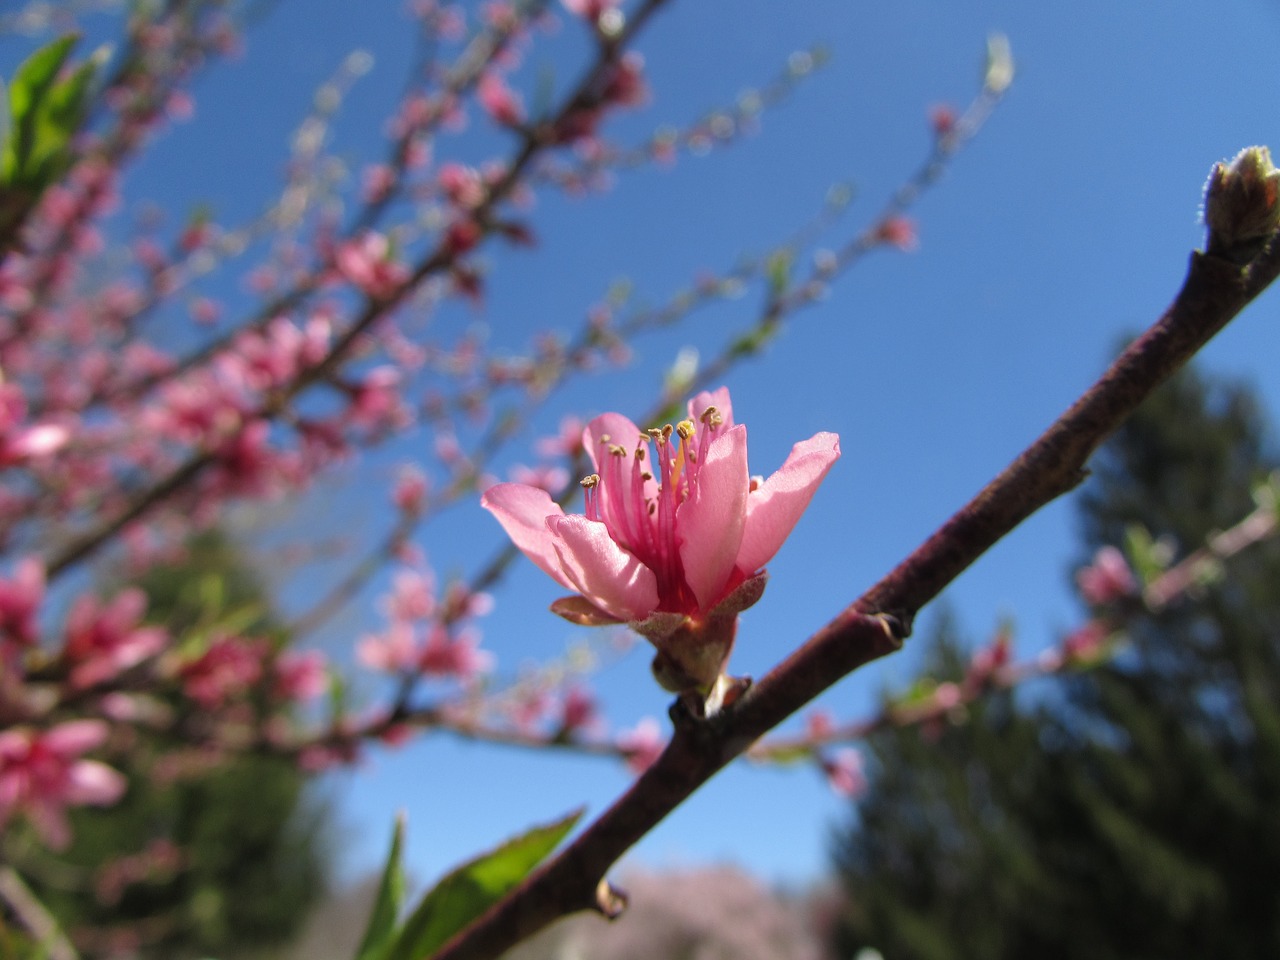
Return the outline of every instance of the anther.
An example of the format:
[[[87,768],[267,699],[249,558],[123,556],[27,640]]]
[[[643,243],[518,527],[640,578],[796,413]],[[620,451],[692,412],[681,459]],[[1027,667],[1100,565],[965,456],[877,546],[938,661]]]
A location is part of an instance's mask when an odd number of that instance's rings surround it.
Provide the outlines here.
[[[600,476],[597,474],[593,474],[585,477],[580,481],[580,485],[585,489],[590,489],[596,487],[600,482]]]
[[[676,431],[682,440],[690,440],[694,435],[695,431],[695,427],[693,422],[689,420],[682,420],[676,427]]]
[[[708,406],[702,413],[699,418],[700,422],[712,429],[720,427],[723,423],[723,417],[715,406]]]
[[[620,445],[614,444],[609,444],[608,451],[611,455],[619,457],[625,457],[627,454],[625,448]]]

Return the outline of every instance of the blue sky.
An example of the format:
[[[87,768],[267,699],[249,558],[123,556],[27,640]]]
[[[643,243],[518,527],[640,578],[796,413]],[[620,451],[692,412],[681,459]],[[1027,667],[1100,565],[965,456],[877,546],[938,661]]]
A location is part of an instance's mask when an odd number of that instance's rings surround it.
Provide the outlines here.
[[[876,253],[836,285],[831,298],[795,318],[763,358],[729,377],[737,419],[750,427],[752,472],[771,472],[794,442],[822,429],[840,433],[844,455],[775,562],[766,599],[743,619],[734,671],[759,675],[892,566],[1041,431],[1103,368],[1121,336],[1155,320],[1178,287],[1189,251],[1200,242],[1198,196],[1212,162],[1254,143],[1280,145],[1274,50],[1280,37],[1280,4],[1263,0],[1038,3],[917,0],[883,3],[673,0],[641,40],[654,96],[646,109],[611,128],[627,143],[662,123],[685,124],[775,75],[793,50],[824,43],[832,58],[746,140],[707,156],[622,175],[611,193],[582,200],[542,196],[533,215],[540,243],[534,251],[497,254],[484,313],[459,312],[453,323],[482,326],[491,343],[516,349],[536,330],[570,326],[622,275],[654,303],[669,299],[702,269],[727,270],[743,253],[762,253],[807,221],[834,182],[853,182],[858,196],[830,246],[867,221],[928,150],[927,108],[939,102],[964,103],[977,89],[986,34],[997,29],[1010,38],[1019,73],[1006,102],[918,210],[920,250]],[[226,217],[249,212],[279,178],[287,135],[307,108],[312,91],[354,46],[374,52],[375,69],[358,84],[336,133],[338,152],[352,158],[380,153],[380,120],[394,100],[409,49],[400,6],[285,0],[248,38],[245,61],[209,75],[196,89],[197,122],[169,133],[133,178],[134,196],[207,198]],[[603,760],[546,756],[434,738],[395,753],[376,752],[365,767],[328,783],[346,826],[339,844],[347,876],[375,868],[396,810],[408,811],[410,869],[425,879],[533,822],[549,820],[582,803],[597,813],[630,781],[627,772]],[[825,843],[843,805],[809,769],[778,771],[735,765],[647,837],[632,855],[649,865],[737,862],[774,881],[805,882],[825,868]],[[1045,646],[1078,615],[1065,584],[1077,552],[1070,504],[1047,508],[998,546],[945,595],[975,639],[1012,615],[1024,652]],[[639,411],[680,348],[694,345],[706,358],[755,316],[762,294],[757,287],[673,330],[638,341],[633,367],[582,381],[551,404],[538,426],[550,433],[563,412]],[[544,609],[559,589],[527,563],[512,572],[485,627],[486,643],[508,669],[558,653],[576,634]],[[1277,410],[1275,295],[1265,296],[1203,353],[1207,368],[1250,380]],[[427,531],[421,544],[441,570],[467,571],[499,543],[496,523],[469,506]],[[617,727],[666,710],[640,650],[598,678]],[[821,703],[843,718],[873,709],[877,690],[909,681],[915,661],[910,650],[839,685]],[[378,523],[380,506],[352,501],[356,472],[303,505]],[[562,79],[581,39],[571,25],[530,58],[522,79],[551,64]],[[366,602],[330,630],[330,648],[348,647],[375,614]],[[501,139],[481,130],[458,141],[464,156],[476,160]],[[425,441],[417,436],[392,453],[413,460]]]

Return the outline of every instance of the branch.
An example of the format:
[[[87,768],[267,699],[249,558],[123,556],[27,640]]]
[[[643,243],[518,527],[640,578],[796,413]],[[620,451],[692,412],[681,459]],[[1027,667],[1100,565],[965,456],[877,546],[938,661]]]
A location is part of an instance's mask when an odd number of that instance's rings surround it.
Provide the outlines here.
[[[436,960],[473,960],[494,957],[561,916],[582,909],[606,910],[604,873],[629,848],[707,780],[769,730],[852,671],[899,649],[917,612],[989,548],[1039,508],[1075,487],[1084,477],[1087,458],[1141,401],[1181,366],[1280,274],[1280,235],[1270,233],[1264,249],[1243,268],[1232,261],[1235,245],[1222,255],[1194,253],[1181,291],[1161,319],[1113,363],[1098,381],[1035,442],[906,559],[761,680],[729,712],[699,723],[674,707],[675,735],[660,759],[568,847],[437,953]]]

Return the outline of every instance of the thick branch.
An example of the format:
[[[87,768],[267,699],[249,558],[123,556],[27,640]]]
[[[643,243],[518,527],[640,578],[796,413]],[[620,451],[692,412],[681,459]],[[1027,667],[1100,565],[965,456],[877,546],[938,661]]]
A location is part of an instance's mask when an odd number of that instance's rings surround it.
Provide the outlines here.
[[[436,955],[436,960],[477,960],[494,957],[564,914],[597,906],[598,883],[616,859],[714,774],[775,725],[854,670],[899,648],[916,613],[983,553],[1043,505],[1074,488],[1084,477],[1087,458],[1141,401],[1170,376],[1280,274],[1280,238],[1273,236],[1267,248],[1244,269],[1218,256],[1194,253],[1182,291],[1159,321],[1128,348],[1081,398],[996,478],[900,564],[767,675],[734,708],[710,721],[696,722],[674,707],[675,737],[663,755],[630,789],[563,851]]]

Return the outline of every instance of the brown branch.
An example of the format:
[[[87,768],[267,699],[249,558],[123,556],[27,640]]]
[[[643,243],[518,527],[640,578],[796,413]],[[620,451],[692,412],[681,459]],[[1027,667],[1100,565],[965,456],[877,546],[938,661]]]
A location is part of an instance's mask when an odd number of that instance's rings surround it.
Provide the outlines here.
[[[1181,291],[1162,318],[1113,363],[1100,379],[1032,445],[907,558],[774,669],[725,714],[700,723],[674,707],[675,736],[659,760],[569,846],[436,954],[436,960],[477,960],[494,957],[561,916],[579,910],[605,907],[597,901],[602,877],[615,860],[707,780],[769,730],[852,671],[899,648],[916,613],[983,553],[1040,507],[1075,487],[1084,477],[1087,458],[1124,418],[1280,274],[1280,238],[1274,235],[1264,250],[1244,269],[1219,256],[1195,253]]]

